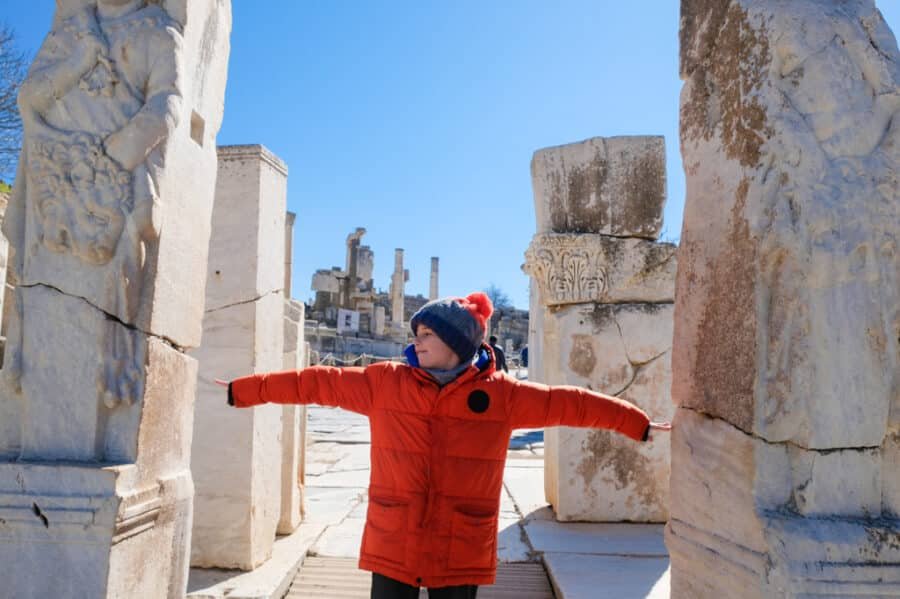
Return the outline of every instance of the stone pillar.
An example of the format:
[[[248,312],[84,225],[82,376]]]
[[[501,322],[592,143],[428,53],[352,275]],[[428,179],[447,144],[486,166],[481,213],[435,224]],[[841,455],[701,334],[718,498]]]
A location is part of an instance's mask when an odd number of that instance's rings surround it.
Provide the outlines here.
[[[430,289],[429,287],[429,300],[433,300],[439,298],[439,280],[438,276],[439,266],[439,257],[431,257]]]
[[[0,324],[0,367],[2,367],[2,353],[5,346],[7,319],[5,309],[7,296],[13,292],[11,288],[8,291],[6,282],[7,278],[7,265],[9,254],[9,245],[8,241],[4,236],[0,235],[0,317],[2,324]],[[0,224],[4,218],[8,203],[9,197],[8,193],[0,192]]]
[[[403,249],[397,248],[395,251],[395,267],[392,275],[390,287],[391,307],[391,327],[394,334],[400,334],[404,329],[404,302],[406,274],[403,267]]]
[[[660,137],[607,137],[538,151],[531,162],[538,230],[526,254],[525,271],[533,277],[531,315],[535,330],[529,349],[530,378],[550,384],[571,384],[593,389],[634,402],[657,420],[670,420],[673,410],[669,394],[675,255],[675,246],[653,241],[659,232],[665,195],[664,140]],[[545,493],[560,520],[665,522],[668,512],[669,445],[664,441],[642,445],[608,431],[560,427],[545,430]]]
[[[672,558],[672,597],[900,597],[900,199],[896,180],[900,167],[900,57],[894,37],[871,1],[825,5],[814,0],[708,2],[684,0],[681,7],[681,144],[688,184],[676,292],[672,396],[678,406],[672,438],[671,516],[666,541]]]
[[[192,353],[200,363],[200,380],[195,419],[192,465],[196,486],[194,532],[191,556],[192,566],[252,569],[270,557],[281,510],[282,406],[267,405],[248,410],[227,409],[221,388],[213,383],[213,378],[231,379],[248,373],[282,370],[284,359],[284,255],[287,169],[283,162],[261,145],[220,146],[216,200],[213,213],[202,346]]]
[[[374,324],[373,331],[376,336],[381,336],[385,335],[385,330],[386,312],[384,306],[375,306],[374,311]]]
[[[357,268],[357,276],[358,284],[362,286],[366,291],[371,293],[374,289],[373,282],[374,260],[374,253],[369,246],[359,246],[357,254],[358,263]]]
[[[186,593],[193,490],[189,467],[197,364],[182,351],[200,344],[204,294],[196,282],[205,280],[216,167],[215,140],[222,118],[231,18],[229,2],[173,0],[143,7],[100,5],[84,10],[72,2],[59,2],[50,32],[20,90],[24,148],[2,229],[13,251],[8,267],[16,289],[11,308],[0,395],[0,593],[10,598],[117,597],[180,598]]]
[[[284,297],[288,299],[292,297],[292,257],[293,237],[294,225],[296,217],[295,213],[288,211],[285,218],[285,264],[284,287]]]
[[[291,534],[301,522],[304,510],[304,490],[306,406],[300,405],[284,405],[282,419],[281,504],[280,517],[277,529],[278,534]],[[284,370],[297,370],[303,368],[306,359],[305,350],[306,345],[304,335],[305,307],[303,303],[289,298],[284,304]]]
[[[355,307],[352,297],[357,290],[358,278],[358,252],[360,245],[360,241],[366,232],[365,228],[358,228],[348,236],[346,242],[346,271],[347,275],[343,282],[341,307],[354,311]]]

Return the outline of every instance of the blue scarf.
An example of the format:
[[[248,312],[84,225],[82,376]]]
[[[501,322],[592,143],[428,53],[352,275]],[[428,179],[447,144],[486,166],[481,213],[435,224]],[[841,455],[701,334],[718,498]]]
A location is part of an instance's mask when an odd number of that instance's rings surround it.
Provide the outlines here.
[[[424,368],[420,366],[415,352],[414,345],[411,344],[403,351],[409,365],[415,368],[420,368],[434,378],[441,387],[456,379],[462,373],[467,370],[470,365],[474,365],[480,369],[485,368],[490,359],[487,351],[482,348],[478,350],[471,360],[462,362],[452,369],[432,369]]]

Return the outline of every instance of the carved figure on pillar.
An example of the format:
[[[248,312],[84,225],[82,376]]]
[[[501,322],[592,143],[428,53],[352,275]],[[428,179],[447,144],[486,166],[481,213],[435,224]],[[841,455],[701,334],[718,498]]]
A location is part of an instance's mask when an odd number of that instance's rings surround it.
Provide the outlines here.
[[[22,160],[3,229],[14,249],[9,271],[18,290],[4,373],[14,389],[20,389],[22,370],[22,286],[43,284],[89,301],[112,317],[104,343],[111,358],[98,388],[108,408],[140,398],[140,368],[144,361],[129,330],[114,323],[134,324],[142,309],[142,284],[148,271],[153,273],[160,230],[160,211],[157,176],[164,165],[164,149],[168,135],[177,124],[181,98],[179,51],[182,41],[180,25],[159,6],[138,0],[59,1],[55,21],[20,91],[19,100],[24,129]]]

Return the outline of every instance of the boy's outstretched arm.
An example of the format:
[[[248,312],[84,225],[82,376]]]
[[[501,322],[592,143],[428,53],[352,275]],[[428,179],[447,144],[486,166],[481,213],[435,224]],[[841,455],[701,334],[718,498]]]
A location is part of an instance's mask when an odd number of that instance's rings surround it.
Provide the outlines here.
[[[565,385],[551,386],[533,382],[517,381],[511,394],[508,406],[510,422],[513,428],[531,428],[551,426],[566,426],[610,429],[636,440],[647,440],[651,429],[668,430],[672,427],[667,423],[652,423],[645,412],[627,401],[578,387]]]
[[[228,385],[228,403],[241,408],[268,403],[291,404],[307,404],[312,403],[332,407],[339,407],[365,415],[370,412],[373,394],[373,390],[378,384],[376,371],[357,367],[343,368],[324,366],[313,366],[301,370],[266,373],[246,376],[234,380],[229,383],[216,380],[218,384]]]

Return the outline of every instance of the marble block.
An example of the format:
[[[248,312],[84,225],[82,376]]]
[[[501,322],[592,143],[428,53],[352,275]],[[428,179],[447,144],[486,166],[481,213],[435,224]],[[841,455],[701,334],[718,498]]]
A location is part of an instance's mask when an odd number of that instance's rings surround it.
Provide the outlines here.
[[[872,1],[845,2],[732,0],[718,3],[683,0],[681,24],[681,139],[687,191],[676,287],[672,396],[679,408],[672,439],[671,518],[666,539],[672,556],[672,596],[709,597],[845,597],[900,596],[900,523],[896,512],[898,407],[900,380],[900,206],[897,173],[900,168],[900,55],[895,38]]]
[[[800,597],[829,595],[838,590],[846,597],[899,596],[900,574],[896,567],[900,553],[900,522],[888,509],[882,510],[883,490],[879,473],[889,471],[890,455],[872,450],[817,451],[766,442],[745,433],[723,421],[682,408],[677,411],[672,438],[671,516],[665,535],[671,557],[673,597]]]
[[[645,410],[654,421],[670,421],[674,411],[668,392],[671,380],[670,358],[673,305],[669,304],[570,305],[558,310],[544,321],[543,369],[548,383],[578,385],[628,400]],[[565,521],[619,521],[664,522],[668,517],[669,437],[661,433],[648,443],[638,443],[609,431],[559,427],[545,432],[545,486],[548,501],[554,506],[558,519]]]
[[[190,563],[197,567],[252,569],[267,559],[271,554],[281,510],[282,423],[283,407],[269,404],[249,409],[236,409],[226,405],[226,393],[212,381],[216,378],[228,380],[250,373],[281,370],[283,365],[283,298],[278,293],[266,295],[257,300],[207,312],[204,322],[204,343],[191,353],[199,361],[200,369],[191,466],[196,486],[194,529]]]
[[[581,142],[537,150],[532,159],[531,168],[538,233],[594,233],[627,237],[641,237],[653,240],[658,237],[662,223],[662,212],[666,195],[664,138],[660,136],[624,136],[607,138],[596,137]]]
[[[278,534],[289,534],[295,530],[302,520],[304,512],[304,489],[306,446],[306,405],[284,405],[283,409],[282,422],[282,455],[281,502],[280,517],[277,530]],[[284,351],[283,370],[297,370],[304,367],[306,359],[306,346],[304,332],[305,305],[297,300],[286,300],[284,322]]]
[[[206,287],[207,309],[214,309],[244,301],[251,301],[268,293],[283,290],[285,281],[285,236],[287,177],[287,167],[281,159],[261,145],[219,146],[215,208],[213,212],[209,259],[209,274]]]

